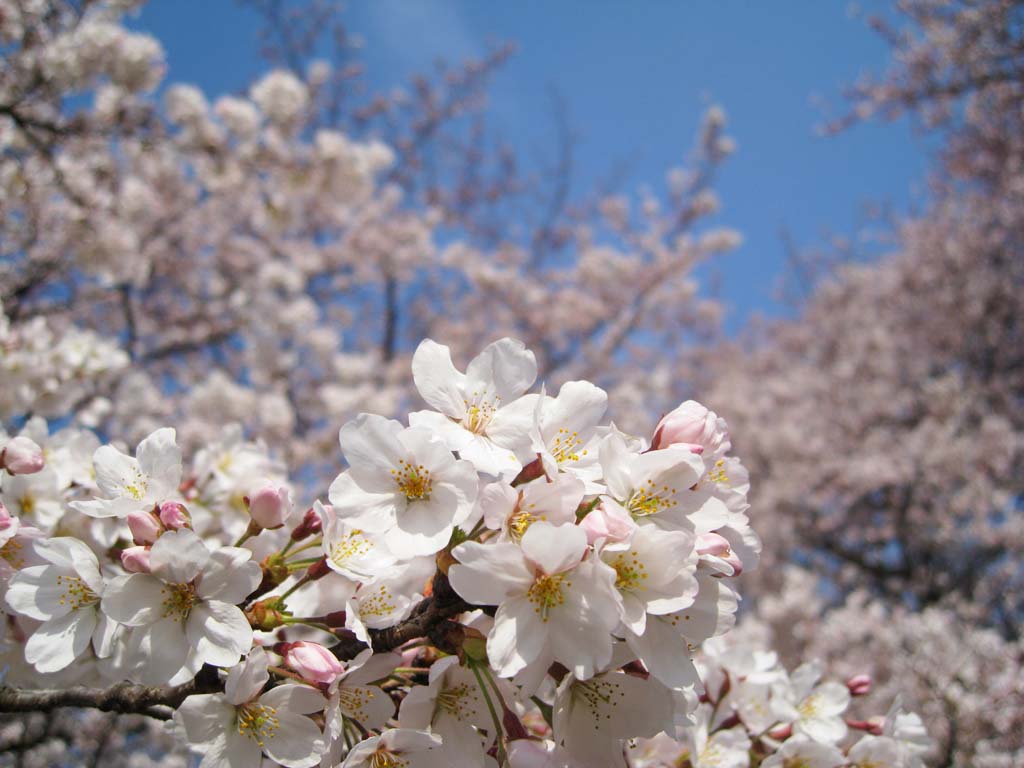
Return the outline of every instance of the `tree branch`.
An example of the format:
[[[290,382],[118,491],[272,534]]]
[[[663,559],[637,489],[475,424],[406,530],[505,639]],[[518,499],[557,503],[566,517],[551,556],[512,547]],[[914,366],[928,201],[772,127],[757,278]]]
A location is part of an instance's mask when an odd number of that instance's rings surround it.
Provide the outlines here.
[[[204,666],[193,681],[177,686],[150,687],[124,682],[102,689],[78,686],[60,690],[28,690],[0,687],[0,712],[48,712],[61,707],[76,707],[128,714],[141,714],[165,720],[169,715],[163,707],[175,709],[190,695],[221,692],[224,687],[215,667]],[[381,652],[393,650],[416,638],[434,636],[452,617],[473,608],[451,589],[446,576],[438,572],[433,580],[433,595],[421,601],[408,618],[393,627],[369,631],[374,651]],[[350,660],[367,646],[353,637],[342,640],[333,650],[341,660]],[[444,644],[444,638],[439,635],[437,641]]]

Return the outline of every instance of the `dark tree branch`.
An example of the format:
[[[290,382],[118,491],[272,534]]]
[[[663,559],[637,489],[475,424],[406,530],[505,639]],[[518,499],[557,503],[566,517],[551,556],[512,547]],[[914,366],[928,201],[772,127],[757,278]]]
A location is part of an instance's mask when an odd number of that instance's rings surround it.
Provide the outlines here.
[[[28,690],[0,687],[0,712],[48,712],[61,707],[75,707],[127,714],[140,714],[159,719],[168,719],[171,713],[165,708],[176,709],[190,695],[222,692],[223,686],[215,667],[205,666],[193,681],[177,686],[150,687],[123,682],[104,689],[77,686],[61,690]],[[409,617],[394,627],[369,631],[374,651],[383,652],[393,650],[416,638],[437,636],[439,642],[445,639],[439,634],[451,618],[473,608],[451,589],[446,576],[437,572],[433,582],[433,595],[420,602]],[[350,660],[365,648],[365,644],[351,637],[341,641],[333,650],[341,660]]]

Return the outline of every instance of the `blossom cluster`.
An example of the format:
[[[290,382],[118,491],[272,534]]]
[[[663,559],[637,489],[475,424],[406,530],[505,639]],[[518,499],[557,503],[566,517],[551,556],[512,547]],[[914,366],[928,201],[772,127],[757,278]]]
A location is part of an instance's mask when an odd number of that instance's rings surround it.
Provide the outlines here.
[[[745,768],[753,764],[768,768],[841,768],[922,768],[933,744],[919,716],[903,710],[898,697],[886,714],[859,719],[850,716],[851,699],[868,695],[873,687],[870,675],[857,674],[844,681],[822,680],[824,668],[816,661],[806,663],[789,673],[780,663],[777,655],[742,631],[710,640],[704,644],[696,660],[705,688],[693,716],[693,725],[680,729],[675,738],[666,733],[640,743],[630,756],[632,768],[685,765],[689,768]]]
[[[185,464],[173,428],[156,429],[130,455],[80,430],[49,431],[38,417],[4,444],[3,509],[8,681],[30,686],[99,685],[125,680],[148,686],[193,686],[173,715],[177,735],[210,766],[249,766],[262,755],[284,766],[535,764],[538,752],[569,765],[624,765],[629,741],[686,727],[704,687],[692,654],[700,643],[731,628],[739,599],[730,580],[757,565],[760,544],[747,519],[746,472],[731,451],[726,422],[691,400],[663,417],[649,442],[603,422],[608,396],[588,381],[567,382],[554,396],[535,391],[536,360],[522,343],[505,338],[490,345],[460,372],[446,347],[424,340],[413,357],[414,384],[430,409],[410,413],[407,425],[367,413],[342,426],[338,439],[348,467],[331,485],[327,498],[298,515],[284,474],[263,449],[232,432]],[[429,610],[446,611],[433,626],[404,629]]]

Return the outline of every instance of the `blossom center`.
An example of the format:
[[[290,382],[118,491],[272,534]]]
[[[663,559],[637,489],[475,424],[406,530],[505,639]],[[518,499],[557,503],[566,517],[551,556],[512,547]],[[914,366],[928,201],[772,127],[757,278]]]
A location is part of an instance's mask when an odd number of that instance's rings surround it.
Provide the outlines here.
[[[25,493],[18,501],[22,515],[30,515],[34,512],[36,504],[35,499],[31,494]]]
[[[57,586],[61,593],[59,600],[59,605],[68,605],[71,609],[75,610],[95,604],[100,599],[80,577],[73,576],[57,575]]]
[[[21,569],[25,563],[25,559],[22,554],[23,544],[15,538],[10,538],[0,549],[0,557],[15,569]]]
[[[399,491],[410,501],[424,500],[429,499],[433,488],[433,483],[430,471],[424,468],[422,464],[416,465],[401,459],[399,469],[391,469],[392,474],[398,486]]]
[[[517,542],[521,540],[530,526],[539,519],[541,518],[529,511],[517,511],[509,518],[508,527],[510,536]]]
[[[135,477],[134,481],[129,482],[124,485],[124,492],[134,500],[142,500],[146,494],[147,488],[147,484],[145,476],[139,470],[135,470]]]
[[[579,461],[581,457],[587,454],[587,450],[577,451],[583,442],[579,437],[579,433],[575,431],[570,432],[567,428],[560,428],[556,434],[553,442],[551,446],[551,454],[559,464],[569,461]]]
[[[663,484],[660,488],[649,478],[646,485],[634,491],[624,506],[634,519],[654,515],[674,507],[677,503],[670,497],[675,495],[676,489]]]
[[[590,712],[592,716],[594,731],[600,731],[606,724],[606,720],[610,717],[609,708],[614,709],[625,696],[620,687],[606,680],[591,679],[586,681],[580,681],[573,684],[572,691],[573,698],[583,703]]]
[[[276,709],[259,703],[253,703],[242,706],[238,711],[237,722],[238,733],[255,741],[259,747],[263,747],[266,741],[274,737],[279,726],[279,722],[276,716]]]
[[[483,434],[486,428],[497,409],[500,398],[495,398],[493,402],[479,399],[478,393],[474,393],[475,401],[463,400],[466,408],[466,413],[463,417],[462,422],[463,427],[474,434]]]
[[[331,559],[335,564],[342,566],[350,560],[366,554],[372,549],[372,545],[366,537],[358,530],[353,530],[349,535],[339,540],[333,547],[331,551]]]
[[[725,472],[724,467],[725,461],[723,458],[716,461],[713,469],[708,474],[708,479],[712,482],[722,484],[728,484],[728,477]]]
[[[790,757],[783,760],[783,768],[811,768],[811,764],[805,759],[801,757]]]
[[[610,564],[616,571],[616,588],[620,591],[640,591],[645,589],[643,582],[648,578],[645,566],[641,560],[637,551],[619,553]]]
[[[345,713],[358,720],[366,719],[364,708],[375,695],[372,687],[349,687],[341,686],[338,691],[339,708]]]
[[[812,694],[802,701],[797,708],[797,711],[804,717],[812,717],[817,714],[820,707],[820,696],[817,694]]]
[[[441,710],[461,720],[465,719],[467,715],[471,714],[472,708],[466,705],[466,699],[471,695],[471,689],[467,684],[463,683],[451,688],[444,689],[437,697],[436,702],[437,709]]]
[[[535,613],[539,614],[544,622],[548,622],[548,614],[550,610],[564,604],[565,598],[563,592],[563,585],[567,588],[572,586],[571,582],[566,580],[565,574],[556,574],[554,575],[541,575],[537,577],[527,592],[528,599],[534,606]]]
[[[370,768],[402,768],[409,765],[408,761],[402,759],[383,748],[378,748],[370,757],[369,764]]]
[[[387,617],[396,610],[397,605],[393,602],[391,593],[387,586],[382,585],[375,591],[370,593],[366,596],[359,599],[358,603],[359,607],[359,614],[363,616]]]
[[[160,591],[165,596],[162,602],[164,617],[174,617],[180,619],[186,619],[197,599],[196,590],[192,583],[186,584],[165,584]]]

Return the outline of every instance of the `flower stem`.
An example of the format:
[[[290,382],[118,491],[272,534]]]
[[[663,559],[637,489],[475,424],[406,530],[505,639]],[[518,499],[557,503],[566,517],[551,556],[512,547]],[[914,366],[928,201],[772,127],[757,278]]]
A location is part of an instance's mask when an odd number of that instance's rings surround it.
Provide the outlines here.
[[[497,757],[500,766],[506,767],[508,764],[504,743],[504,730],[487,687],[481,674],[477,663],[471,662],[470,667],[478,683],[478,686],[483,696],[493,723],[495,728],[495,737],[497,741],[498,750]]]

